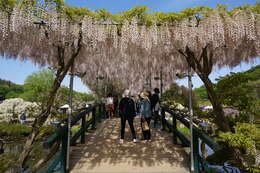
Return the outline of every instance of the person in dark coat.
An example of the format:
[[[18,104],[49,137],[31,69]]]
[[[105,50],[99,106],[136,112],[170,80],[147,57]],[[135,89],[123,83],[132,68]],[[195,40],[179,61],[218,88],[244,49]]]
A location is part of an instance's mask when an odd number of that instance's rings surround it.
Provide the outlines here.
[[[136,142],[136,135],[133,123],[134,122],[134,118],[136,114],[135,105],[134,100],[130,98],[130,92],[129,90],[125,90],[123,97],[120,101],[119,106],[119,113],[121,120],[121,134],[120,143],[123,143],[124,140],[125,126],[127,120],[130,127],[133,139],[133,142]]]
[[[154,122],[154,129],[156,126],[157,122],[159,119],[159,111],[160,107],[159,100],[159,94],[160,92],[158,88],[155,88],[154,90],[154,94],[152,95],[150,100],[151,102],[151,106]]]

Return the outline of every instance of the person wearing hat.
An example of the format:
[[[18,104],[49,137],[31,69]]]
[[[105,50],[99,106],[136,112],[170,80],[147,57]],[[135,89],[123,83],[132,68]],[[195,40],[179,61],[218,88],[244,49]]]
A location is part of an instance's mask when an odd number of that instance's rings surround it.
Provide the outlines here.
[[[155,88],[154,90],[154,94],[152,95],[150,100],[151,102],[151,106],[154,122],[154,128],[156,128],[157,120],[159,120],[159,111],[160,107],[159,98],[159,94],[160,92],[158,88]]]
[[[136,137],[136,135],[133,123],[135,115],[136,115],[135,104],[133,100],[130,96],[130,92],[129,90],[125,90],[123,97],[120,101],[119,106],[119,113],[121,120],[121,134],[120,143],[123,143],[124,141],[124,139],[125,127],[126,122],[127,120],[130,127],[133,139],[133,142],[137,142]]]
[[[148,96],[150,95],[146,92],[142,92],[140,95],[141,99],[140,103],[140,107],[141,123],[142,131],[143,135],[143,139],[150,142],[151,138],[150,123],[152,115],[151,106]],[[148,129],[144,129],[145,126],[144,125],[146,122],[148,126]]]

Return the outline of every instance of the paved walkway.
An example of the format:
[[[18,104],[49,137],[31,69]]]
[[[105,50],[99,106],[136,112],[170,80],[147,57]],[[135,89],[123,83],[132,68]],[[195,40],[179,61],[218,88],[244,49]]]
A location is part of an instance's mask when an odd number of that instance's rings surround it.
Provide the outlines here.
[[[187,155],[181,147],[172,145],[170,133],[162,132],[158,129],[152,129],[152,141],[148,143],[140,140],[136,143],[132,142],[130,130],[128,125],[126,125],[126,129],[125,140],[123,144],[119,143],[120,118],[114,118],[116,119],[106,120],[99,124],[95,132],[86,135],[86,143],[72,148],[71,160],[70,163],[71,173],[189,173],[189,160]],[[140,118],[135,118],[135,126],[137,134],[137,138],[141,139]]]

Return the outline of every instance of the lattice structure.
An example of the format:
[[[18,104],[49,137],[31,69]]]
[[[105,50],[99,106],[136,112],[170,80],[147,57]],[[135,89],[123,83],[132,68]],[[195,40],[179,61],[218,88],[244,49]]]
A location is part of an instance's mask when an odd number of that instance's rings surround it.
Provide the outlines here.
[[[11,14],[5,11],[0,11],[0,54],[8,58],[17,58],[21,60],[29,59],[38,64],[43,65],[57,66],[56,57],[58,53],[57,44],[65,48],[65,63],[67,58],[72,52],[67,47],[72,46],[76,47],[79,37],[79,33],[82,33],[83,38],[82,49],[75,62],[75,69],[80,72],[87,72],[83,79],[84,83],[91,89],[96,88],[96,77],[99,75],[105,76],[109,79],[119,79],[125,88],[129,88],[137,92],[141,91],[144,87],[148,76],[154,77],[159,75],[161,68],[163,73],[163,79],[164,87],[168,87],[175,78],[175,72],[180,71],[186,71],[187,63],[178,50],[183,50],[187,46],[198,55],[201,53],[203,47],[210,43],[210,48],[214,54],[214,64],[217,66],[234,66],[238,64],[242,61],[248,61],[260,55],[260,16],[250,11],[239,11],[233,15],[215,13],[208,17],[201,17],[199,24],[196,18],[185,19],[161,25],[154,24],[151,26],[139,25],[135,17],[130,21],[125,21],[122,25],[110,22],[101,23],[88,16],[81,18],[77,21],[70,20],[65,14],[61,14],[55,11],[55,8],[50,8],[46,11],[41,10],[30,7],[15,6]],[[153,86],[156,86],[156,81],[153,80]]]

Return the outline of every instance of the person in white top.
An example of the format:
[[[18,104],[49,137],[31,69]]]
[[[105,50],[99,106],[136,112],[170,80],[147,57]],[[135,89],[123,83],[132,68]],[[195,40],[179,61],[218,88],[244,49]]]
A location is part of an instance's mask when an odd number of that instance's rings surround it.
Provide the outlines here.
[[[111,94],[109,94],[106,100],[106,108],[109,119],[113,118],[114,107],[113,102],[113,98]]]

